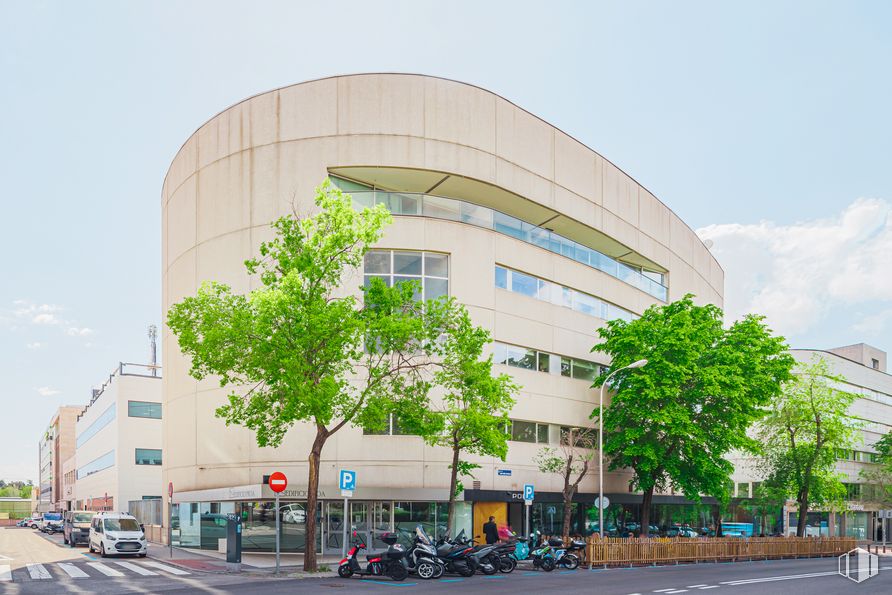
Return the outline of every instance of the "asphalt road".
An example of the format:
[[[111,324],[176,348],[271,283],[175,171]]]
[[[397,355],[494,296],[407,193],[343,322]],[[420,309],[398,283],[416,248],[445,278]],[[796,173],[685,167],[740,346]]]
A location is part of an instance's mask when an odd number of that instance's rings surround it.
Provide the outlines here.
[[[523,592],[572,594],[625,595],[637,594],[666,595],[705,593],[738,595],[783,593],[787,595],[811,595],[855,593],[892,593],[892,557],[880,560],[881,574],[857,584],[837,574],[837,559],[833,558],[635,568],[543,572],[533,571],[522,565],[512,574],[464,578],[453,576],[434,581],[421,581],[412,577],[400,583],[388,579],[354,578],[298,579],[276,578],[263,574],[225,575],[182,570],[150,559],[102,559],[81,548],[72,549],[62,546],[58,537],[48,538],[26,529],[0,529],[0,590],[1,594],[60,593],[253,593],[268,594],[317,593],[332,590],[343,593],[382,593],[405,591],[431,593],[485,593],[489,595]]]

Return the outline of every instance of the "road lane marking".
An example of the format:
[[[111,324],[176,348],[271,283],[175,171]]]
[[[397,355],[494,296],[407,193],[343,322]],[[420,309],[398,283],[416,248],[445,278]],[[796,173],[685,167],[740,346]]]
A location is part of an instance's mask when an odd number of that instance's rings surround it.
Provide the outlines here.
[[[168,566],[157,562],[143,562],[143,565],[158,569],[175,575],[188,575],[191,573],[172,566]]]
[[[97,562],[91,562],[86,564],[107,576],[117,577],[121,577],[125,576],[123,573],[101,563]]]
[[[10,565],[0,565],[0,581],[12,581],[11,569]]]
[[[691,588],[700,588],[708,585],[704,584],[698,584],[696,585],[692,585],[686,586],[690,589]]]
[[[120,566],[144,576],[157,576],[157,572],[152,571],[142,567],[142,566],[133,563],[122,561],[115,561],[114,563]]]
[[[40,580],[51,579],[52,577],[48,570],[44,566],[43,564],[27,564],[27,569],[32,580]]]
[[[701,587],[698,589],[703,590],[711,589],[720,587],[718,586],[720,585],[710,585],[708,586]]]
[[[771,582],[787,580],[793,580],[826,576],[836,575],[839,573],[834,571],[827,572],[813,573],[795,575],[787,575],[772,577],[766,577],[722,582],[719,584],[728,585],[742,585],[766,582]]]
[[[89,575],[75,565],[67,563],[58,563],[57,566],[63,570],[68,575],[73,578],[89,578]]]

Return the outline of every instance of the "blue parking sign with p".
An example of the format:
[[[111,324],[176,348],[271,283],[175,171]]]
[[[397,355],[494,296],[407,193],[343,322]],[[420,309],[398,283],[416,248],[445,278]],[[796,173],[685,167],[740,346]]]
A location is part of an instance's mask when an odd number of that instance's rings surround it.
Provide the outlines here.
[[[525,484],[523,491],[523,497],[525,501],[534,501],[534,484]]]
[[[354,471],[344,470],[340,470],[340,475],[339,484],[341,490],[346,490],[351,491],[355,490],[356,479],[356,475]]]

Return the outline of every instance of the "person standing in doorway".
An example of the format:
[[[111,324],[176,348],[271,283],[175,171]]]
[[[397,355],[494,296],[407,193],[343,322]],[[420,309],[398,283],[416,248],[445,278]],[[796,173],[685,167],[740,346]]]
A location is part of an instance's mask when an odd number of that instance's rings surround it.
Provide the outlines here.
[[[483,524],[483,530],[485,537],[487,545],[497,543],[499,540],[498,529],[493,516],[490,516],[488,522]]]

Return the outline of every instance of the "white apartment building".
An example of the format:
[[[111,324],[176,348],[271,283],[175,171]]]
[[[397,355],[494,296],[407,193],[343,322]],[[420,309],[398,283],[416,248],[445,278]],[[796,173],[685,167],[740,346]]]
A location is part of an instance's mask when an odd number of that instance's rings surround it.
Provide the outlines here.
[[[94,389],[92,399],[78,419],[76,426],[76,457],[77,465],[75,489],[76,509],[127,511],[129,501],[160,498],[163,492],[161,471],[162,457],[162,408],[160,368],[138,364],[120,363],[99,389]]]

